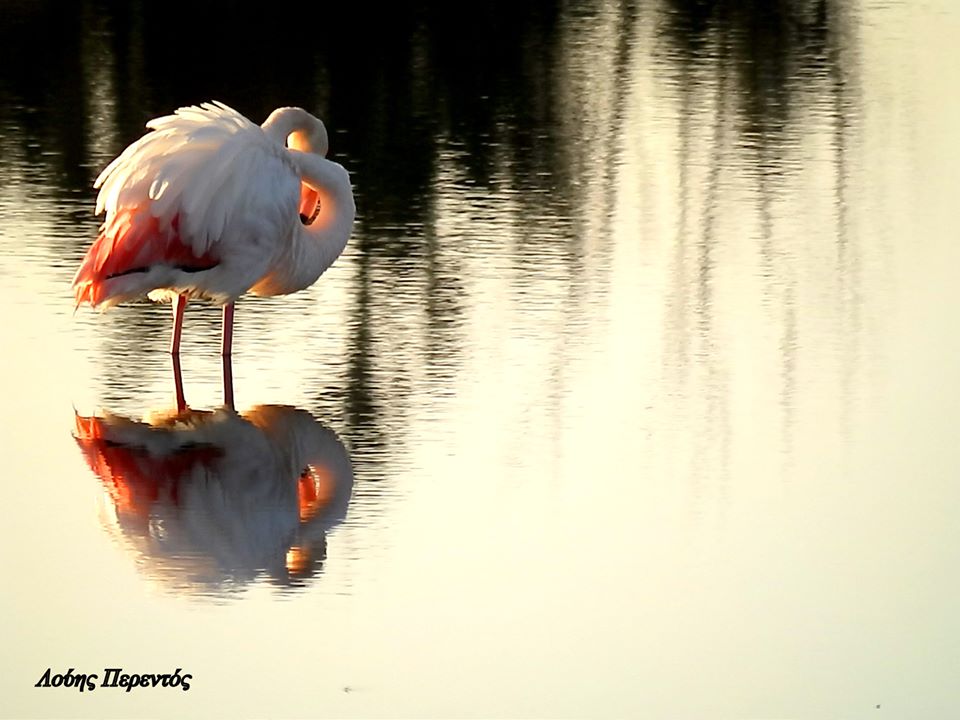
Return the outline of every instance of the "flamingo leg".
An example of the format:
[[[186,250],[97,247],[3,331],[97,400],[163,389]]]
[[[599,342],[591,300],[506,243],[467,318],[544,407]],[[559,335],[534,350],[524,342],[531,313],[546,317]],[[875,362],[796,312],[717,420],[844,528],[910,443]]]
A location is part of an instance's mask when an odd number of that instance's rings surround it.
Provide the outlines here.
[[[178,412],[184,412],[187,408],[184,392],[182,378],[180,359],[178,354],[174,353],[172,357],[177,409]]]
[[[187,301],[187,296],[180,294],[175,297],[172,301],[172,308],[174,319],[170,350],[171,354],[175,356],[179,355],[181,337],[184,312]]]
[[[223,327],[221,351],[221,355],[228,358],[232,352],[232,340],[234,320],[234,312],[235,308],[234,301],[223,305]]]
[[[224,354],[222,357],[223,381],[224,399],[224,405],[231,410],[235,410],[232,367],[232,360],[230,354]]]

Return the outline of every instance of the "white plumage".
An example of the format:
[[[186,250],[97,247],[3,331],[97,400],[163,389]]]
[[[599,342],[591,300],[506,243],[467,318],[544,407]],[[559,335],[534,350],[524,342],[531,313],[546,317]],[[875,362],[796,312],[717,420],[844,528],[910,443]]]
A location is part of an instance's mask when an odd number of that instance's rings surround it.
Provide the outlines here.
[[[107,214],[100,234],[89,250],[73,281],[77,302],[105,307],[147,294],[154,299],[179,298],[175,306],[174,351],[178,350],[182,305],[189,297],[203,297],[229,305],[230,325],[225,311],[224,346],[228,352],[232,323],[232,303],[248,290],[265,296],[293,292],[311,285],[341,253],[351,233],[355,210],[348,174],[342,166],[326,159],[327,137],[323,123],[299,108],[280,108],[260,127],[223,103],[206,103],[198,107],[187,107],[148,122],[149,131],[107,166],[94,183],[99,189],[96,210]]]

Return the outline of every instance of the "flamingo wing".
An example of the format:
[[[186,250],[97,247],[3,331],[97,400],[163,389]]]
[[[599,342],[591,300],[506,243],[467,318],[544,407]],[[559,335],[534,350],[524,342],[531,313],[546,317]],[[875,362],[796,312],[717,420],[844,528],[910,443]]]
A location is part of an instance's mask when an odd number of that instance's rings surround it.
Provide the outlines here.
[[[150,132],[130,146],[103,170],[93,186],[99,188],[96,213],[107,213],[101,231],[85,257],[73,281],[77,304],[109,305],[162,288],[178,291],[193,291],[226,301],[245,292],[263,273],[297,221],[301,197],[300,177],[283,147],[238,112],[219,102],[177,109],[176,113],[149,121]],[[228,261],[234,265],[232,273],[221,273],[211,287],[198,287],[198,271],[211,270]]]

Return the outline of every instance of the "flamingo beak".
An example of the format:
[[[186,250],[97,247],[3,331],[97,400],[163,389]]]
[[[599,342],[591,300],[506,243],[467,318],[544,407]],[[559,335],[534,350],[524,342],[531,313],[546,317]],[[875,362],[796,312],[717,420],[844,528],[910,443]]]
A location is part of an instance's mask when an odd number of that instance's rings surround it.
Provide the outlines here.
[[[332,500],[335,490],[335,482],[334,477],[330,470],[323,466],[308,466],[301,475],[298,482],[298,497],[299,513],[301,522],[306,522],[313,517]]]
[[[320,212],[319,192],[302,183],[299,213],[301,221],[304,225],[312,224]],[[287,148],[303,152],[308,152],[312,151],[309,139],[305,132],[298,130],[290,134],[287,139]]]
[[[311,224],[316,218],[320,210],[320,205],[319,201],[320,197],[318,192],[304,184],[301,184],[301,195],[299,211],[301,222],[305,225]]]

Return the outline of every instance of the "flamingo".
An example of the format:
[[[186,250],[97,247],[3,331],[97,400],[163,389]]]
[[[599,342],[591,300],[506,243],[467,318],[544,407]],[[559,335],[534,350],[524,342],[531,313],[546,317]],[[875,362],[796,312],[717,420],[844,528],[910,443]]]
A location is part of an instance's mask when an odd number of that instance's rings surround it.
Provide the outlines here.
[[[108,412],[95,416],[76,415],[75,438],[92,471],[99,477],[113,510],[111,526],[139,556],[139,564],[153,577],[175,587],[204,592],[243,587],[263,574],[284,585],[299,583],[315,574],[326,557],[326,533],[345,519],[355,480],[348,451],[335,433],[307,411],[289,406],[258,405],[242,413],[223,407],[212,410],[153,410],[142,422]]]
[[[325,158],[330,142],[323,122],[299,107],[277,108],[260,127],[221,102],[179,108],[173,114],[151,120],[145,125],[151,131],[129,146],[103,170],[93,185],[99,189],[95,214],[107,213],[98,236],[89,248],[72,282],[78,309],[83,302],[100,309],[143,296],[172,303],[173,323],[170,352],[179,355],[184,308],[190,298],[205,298],[223,306],[222,356],[231,356],[235,300],[246,292],[266,297],[291,293],[310,287],[342,252],[351,234],[355,207],[349,176],[343,166]]]

